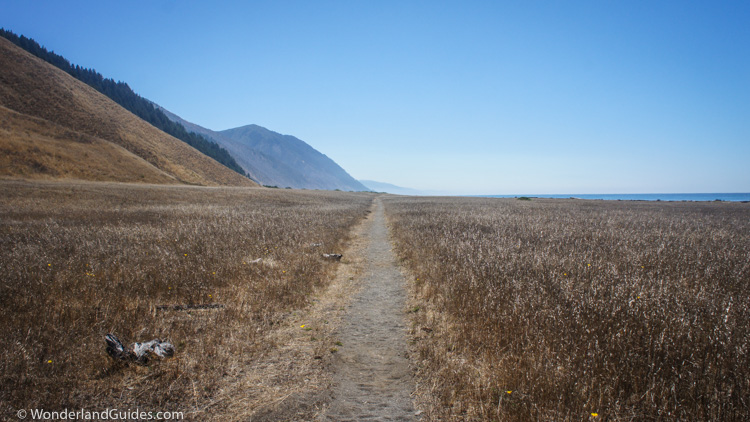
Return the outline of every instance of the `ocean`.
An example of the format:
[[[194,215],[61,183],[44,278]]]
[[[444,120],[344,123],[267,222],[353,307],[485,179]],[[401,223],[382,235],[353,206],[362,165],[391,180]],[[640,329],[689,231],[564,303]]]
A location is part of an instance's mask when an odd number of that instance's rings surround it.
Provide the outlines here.
[[[540,194],[496,195],[475,195],[479,197],[498,198],[528,197],[533,198],[573,198],[597,200],[624,200],[647,201],[713,201],[750,202],[750,193],[649,193],[647,194]]]

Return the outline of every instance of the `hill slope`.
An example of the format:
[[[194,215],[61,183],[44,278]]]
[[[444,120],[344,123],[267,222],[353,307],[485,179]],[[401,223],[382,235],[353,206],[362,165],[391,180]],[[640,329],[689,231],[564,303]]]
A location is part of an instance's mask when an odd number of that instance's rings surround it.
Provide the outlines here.
[[[272,182],[274,177],[261,170],[272,165],[273,160],[258,152],[253,150],[239,151],[235,148],[228,148],[227,145],[234,144],[232,140],[224,137],[221,133],[208,129],[183,119],[175,114],[154,103],[154,106],[161,110],[169,119],[182,125],[188,131],[192,133],[198,134],[218,144],[230,152],[245,173],[254,180],[265,185],[278,185]]]
[[[231,151],[237,151],[234,156],[242,156],[243,151],[251,150],[262,154],[276,162],[264,169],[270,173],[276,171],[276,185],[313,189],[338,189],[350,191],[367,191],[367,188],[352,177],[342,168],[328,157],[301,140],[293,136],[280,134],[257,125],[248,125],[219,132],[226,139],[232,140],[224,146]]]
[[[187,121],[165,109],[160,107],[167,117],[181,124],[188,130],[204,136],[216,142],[230,152],[235,159],[250,177],[264,185],[310,189],[316,189],[356,191],[365,191],[370,190],[351,176],[335,162],[303,141],[288,135],[282,135],[259,126],[253,125],[217,132]]]
[[[35,56],[60,69],[108,97],[121,106],[158,129],[183,141],[229,168],[243,174],[242,169],[225,149],[199,135],[189,132],[181,125],[167,118],[162,111],[154,107],[153,103],[137,94],[124,82],[116,82],[112,79],[104,77],[93,69],[87,69],[77,65],[73,65],[62,56],[48,50],[32,39],[17,35],[11,31],[0,28],[0,35]]]
[[[102,94],[59,69],[28,53],[4,38],[0,38],[0,175],[49,178],[78,178],[91,180],[138,181],[153,183],[179,183],[211,185],[255,186],[252,181],[232,171],[179,140],[157,129],[121,107]]]

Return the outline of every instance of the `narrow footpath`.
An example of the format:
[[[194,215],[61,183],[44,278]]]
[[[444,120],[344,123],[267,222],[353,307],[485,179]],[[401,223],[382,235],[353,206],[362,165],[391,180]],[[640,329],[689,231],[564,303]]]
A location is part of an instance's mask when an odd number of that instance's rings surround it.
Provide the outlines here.
[[[341,342],[333,364],[334,368],[332,400],[320,416],[320,421],[346,421],[387,420],[404,421],[416,419],[411,397],[414,386],[407,356],[407,335],[405,311],[406,301],[405,281],[399,269],[388,235],[382,203],[379,198],[375,200],[374,216],[367,231],[367,245],[365,251],[364,272],[360,275],[362,287],[348,307],[337,336]]]

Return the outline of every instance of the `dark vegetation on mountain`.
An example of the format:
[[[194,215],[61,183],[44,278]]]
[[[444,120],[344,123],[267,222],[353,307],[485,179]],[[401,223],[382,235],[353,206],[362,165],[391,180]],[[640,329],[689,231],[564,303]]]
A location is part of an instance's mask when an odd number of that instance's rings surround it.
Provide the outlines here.
[[[75,78],[87,84],[108,97],[126,109],[150,124],[184,142],[229,168],[243,175],[247,175],[229,152],[218,144],[198,134],[188,131],[179,123],[171,120],[159,109],[154,107],[152,103],[134,92],[125,82],[116,82],[110,78],[105,78],[93,69],[84,68],[78,65],[73,65],[65,58],[43,47],[33,39],[17,35],[10,31],[0,28],[0,35],[32,54],[64,71]]]
[[[127,110],[103,94],[53,65],[31,54],[0,36],[0,177],[35,179],[71,179],[103,181],[169,184],[189,184],[209,186],[257,186],[252,180],[233,171],[182,141],[158,129]]]

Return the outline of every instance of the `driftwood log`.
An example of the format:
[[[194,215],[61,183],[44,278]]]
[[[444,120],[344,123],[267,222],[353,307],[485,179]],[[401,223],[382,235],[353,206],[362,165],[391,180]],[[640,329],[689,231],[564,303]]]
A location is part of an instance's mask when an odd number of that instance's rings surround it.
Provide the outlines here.
[[[170,343],[156,339],[143,343],[133,343],[127,349],[124,345],[114,334],[106,334],[105,339],[107,344],[106,351],[113,359],[128,362],[132,362],[143,365],[147,364],[153,355],[159,358],[165,358],[172,357],[175,352],[175,347]]]
[[[322,255],[324,259],[332,260],[336,261],[340,261],[343,255],[341,254],[325,254],[325,253]]]

